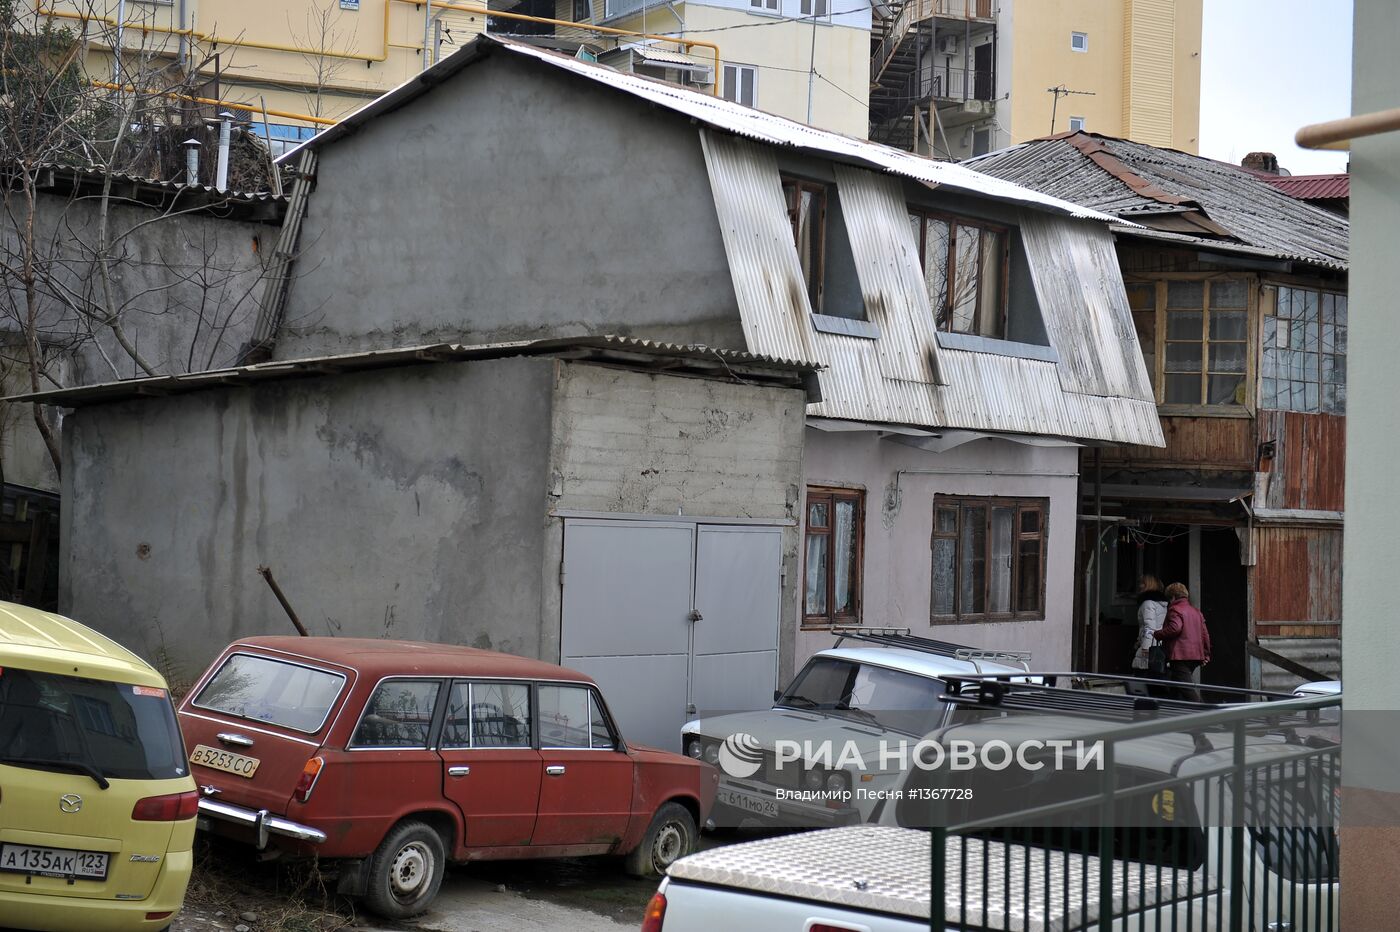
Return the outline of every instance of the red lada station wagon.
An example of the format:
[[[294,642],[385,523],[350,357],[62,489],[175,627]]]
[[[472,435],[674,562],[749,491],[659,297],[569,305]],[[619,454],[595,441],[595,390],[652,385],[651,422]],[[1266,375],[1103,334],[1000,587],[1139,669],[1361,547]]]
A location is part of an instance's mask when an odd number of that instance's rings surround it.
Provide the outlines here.
[[[446,861],[626,854],[628,871],[641,875],[659,872],[690,851],[713,803],[718,777],[713,767],[678,754],[625,744],[595,683],[578,672],[540,661],[459,646],[373,639],[264,637],[240,640],[226,648],[185,698],[178,716],[200,793],[200,828],[249,840],[259,849],[338,860],[340,892],[361,897],[373,912],[395,919],[424,911],[438,891]]]

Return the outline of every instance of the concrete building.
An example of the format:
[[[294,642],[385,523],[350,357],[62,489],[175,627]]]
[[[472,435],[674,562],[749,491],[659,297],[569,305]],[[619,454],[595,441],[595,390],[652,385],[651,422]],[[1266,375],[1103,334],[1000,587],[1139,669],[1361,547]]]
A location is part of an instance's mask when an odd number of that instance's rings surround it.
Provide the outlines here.
[[[675,4],[661,0],[561,0],[594,22],[643,33],[656,33],[707,40],[719,44],[722,57],[719,91],[723,97],[801,122],[858,137],[867,135],[870,84],[866,64],[872,15],[869,5],[831,0],[686,0]],[[664,59],[624,69],[664,77],[669,63]],[[708,66],[702,49],[696,48],[686,58]],[[614,52],[600,58],[607,64],[619,63]]]
[[[876,7],[871,75],[871,138],[942,158],[963,159],[1057,132],[1084,130],[1194,153],[1198,146],[1202,0],[912,0]]]
[[[1252,170],[1172,150],[1081,131],[1032,142],[968,161],[978,170],[1115,214],[1136,225],[1118,227],[1118,257],[1167,439],[1165,448],[1118,447],[1083,457],[1081,514],[1107,517],[1084,525],[1080,567],[1100,584],[1083,592],[1082,656],[1100,669],[1126,671],[1136,630],[1136,581],[1144,572],[1188,584],[1210,622],[1215,652],[1205,677],[1219,684],[1290,688],[1311,670],[1323,679],[1338,675],[1341,654],[1343,505],[1348,396],[1348,223],[1345,217],[1291,196]]]
[[[255,124],[279,153],[411,78],[485,32],[518,37],[622,68],[709,90],[773,112],[853,135],[865,135],[868,86],[865,63],[870,27],[870,10],[832,9],[831,0],[717,0],[674,4],[636,0],[510,0],[490,3],[453,0],[170,0],[132,4],[121,0],[22,0],[29,20],[70,28],[88,40],[90,74],[114,82],[123,77],[111,49],[124,47],[126,67],[155,75],[166,63],[182,71],[199,66],[195,84],[210,105],[232,106],[240,118]]]
[[[250,571],[259,563],[295,567],[278,576],[348,633],[378,632],[496,646],[562,661],[596,676],[633,734],[671,745],[681,716],[765,702],[837,625],[897,626],[978,647],[1028,650],[1048,668],[1070,665],[1079,445],[1162,443],[1161,431],[1107,224],[1113,218],[965,169],[801,125],[731,102],[519,43],[485,37],[285,157],[318,161],[285,315],[273,323],[272,361],[250,369],[46,395],[47,403],[83,407],[68,420],[75,467],[65,476],[65,607],[136,644],[171,641],[196,617],[225,637],[283,627]],[[455,354],[548,355],[555,361],[442,363],[440,376],[345,376],[252,394],[212,385]],[[114,497],[103,492],[138,463],[159,463],[178,441],[190,492],[172,497],[161,466]],[[511,169],[463,182],[441,154]],[[185,662],[197,667],[218,645],[178,641]],[[207,387],[199,396],[139,401],[178,385]],[[597,366],[663,370],[623,378]],[[704,658],[714,629],[724,661]]]

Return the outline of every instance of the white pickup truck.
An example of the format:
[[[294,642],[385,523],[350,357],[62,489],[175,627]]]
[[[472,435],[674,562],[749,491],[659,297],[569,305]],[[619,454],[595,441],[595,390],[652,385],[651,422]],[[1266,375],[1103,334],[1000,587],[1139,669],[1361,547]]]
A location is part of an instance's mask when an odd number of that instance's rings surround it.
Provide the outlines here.
[[[1099,829],[1097,801],[1081,812],[1086,786],[1048,770],[964,773],[976,791],[968,804],[943,813],[943,817],[968,828],[946,837],[941,914],[952,928],[967,930],[1096,930],[1102,910],[1111,910],[1113,930],[1135,932],[1156,928],[1226,929],[1234,917],[1246,928],[1286,932],[1339,927],[1339,903],[1336,790],[1340,746],[1322,734],[1335,697],[1299,698],[1281,702],[1181,711],[1181,719],[1118,724],[1060,713],[1033,715],[978,704],[971,719],[945,726],[939,739],[960,737],[980,746],[996,740],[1013,746],[1028,736],[1102,736],[1114,743],[1113,828]],[[948,786],[949,775],[915,769],[901,787],[901,801],[879,813],[882,825],[858,825],[776,837],[710,850],[675,862],[651,906],[645,932],[757,928],[770,932],[892,932],[931,927],[931,833],[907,827],[931,824],[921,787]],[[1036,808],[1073,800],[1073,811],[1057,825],[1034,821]],[[1097,854],[1109,836],[1119,857],[1107,862]],[[1040,701],[1069,699],[1028,684]],[[1043,827],[968,831],[977,824]],[[1242,824],[1228,816],[1237,805]],[[1080,695],[1098,705],[1103,697]]]
[[[931,927],[930,833],[915,830],[863,825],[786,835],[701,852],[674,863],[650,905],[642,932],[713,932],[718,929],[776,932],[914,932]],[[973,838],[949,840],[944,909],[950,923],[960,918],[964,903],[972,911],[950,928],[988,930],[1077,929],[1097,918],[1101,861],[1092,857],[1067,857],[1042,849]],[[1185,873],[1164,872],[1139,878],[1136,864],[1115,860],[1113,881],[1118,901],[1131,880],[1130,909],[1181,898],[1188,884]],[[1209,929],[1203,909],[1182,904],[1177,918],[1183,928]],[[1138,930],[1137,919],[1114,928]],[[1052,896],[1040,899],[1041,890],[1052,890]],[[1187,926],[1186,912],[1192,912],[1192,926]],[[1170,924],[1170,908],[1162,914]]]

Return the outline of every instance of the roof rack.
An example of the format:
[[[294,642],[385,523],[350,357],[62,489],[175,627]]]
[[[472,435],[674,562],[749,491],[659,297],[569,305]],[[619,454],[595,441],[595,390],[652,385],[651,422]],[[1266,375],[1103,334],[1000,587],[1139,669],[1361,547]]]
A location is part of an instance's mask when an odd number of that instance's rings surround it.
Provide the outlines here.
[[[837,637],[836,647],[847,639],[893,647],[898,647],[970,662],[979,674],[983,673],[979,661],[1009,665],[1018,665],[1028,673],[1032,654],[1028,651],[984,650],[948,642],[912,635],[909,628],[885,627],[849,627],[837,626],[830,629]],[[1011,675],[994,673],[986,675]]]
[[[1005,674],[962,675],[952,674],[939,677],[948,685],[942,700],[952,705],[1005,711],[1070,712],[1098,717],[1135,719],[1152,716],[1186,715],[1219,708],[1285,700],[1295,698],[1288,694],[1232,687],[1204,686],[1203,691],[1222,694],[1230,698],[1217,702],[1195,701],[1149,695],[1148,686],[1178,689],[1182,684],[1172,681],[1120,675],[1048,672],[1037,673],[1033,681]],[[1093,680],[1123,685],[1126,692],[1118,693],[1086,688]]]

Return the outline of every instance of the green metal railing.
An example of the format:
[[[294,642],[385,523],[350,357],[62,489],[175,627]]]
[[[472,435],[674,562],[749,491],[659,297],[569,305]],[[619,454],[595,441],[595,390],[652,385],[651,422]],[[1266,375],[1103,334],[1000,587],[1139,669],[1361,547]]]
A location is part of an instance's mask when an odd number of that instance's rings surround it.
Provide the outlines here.
[[[1096,793],[1074,783],[1068,796],[1013,811],[957,821],[958,810],[929,815],[932,828],[932,929],[1085,932],[1217,932],[1311,932],[1338,928],[1338,843],[1340,767],[1340,697],[1311,697],[1240,705],[1107,728],[1094,736],[1102,742],[1103,762]],[[1164,767],[1145,766],[1144,757],[1184,743],[1188,750]]]

